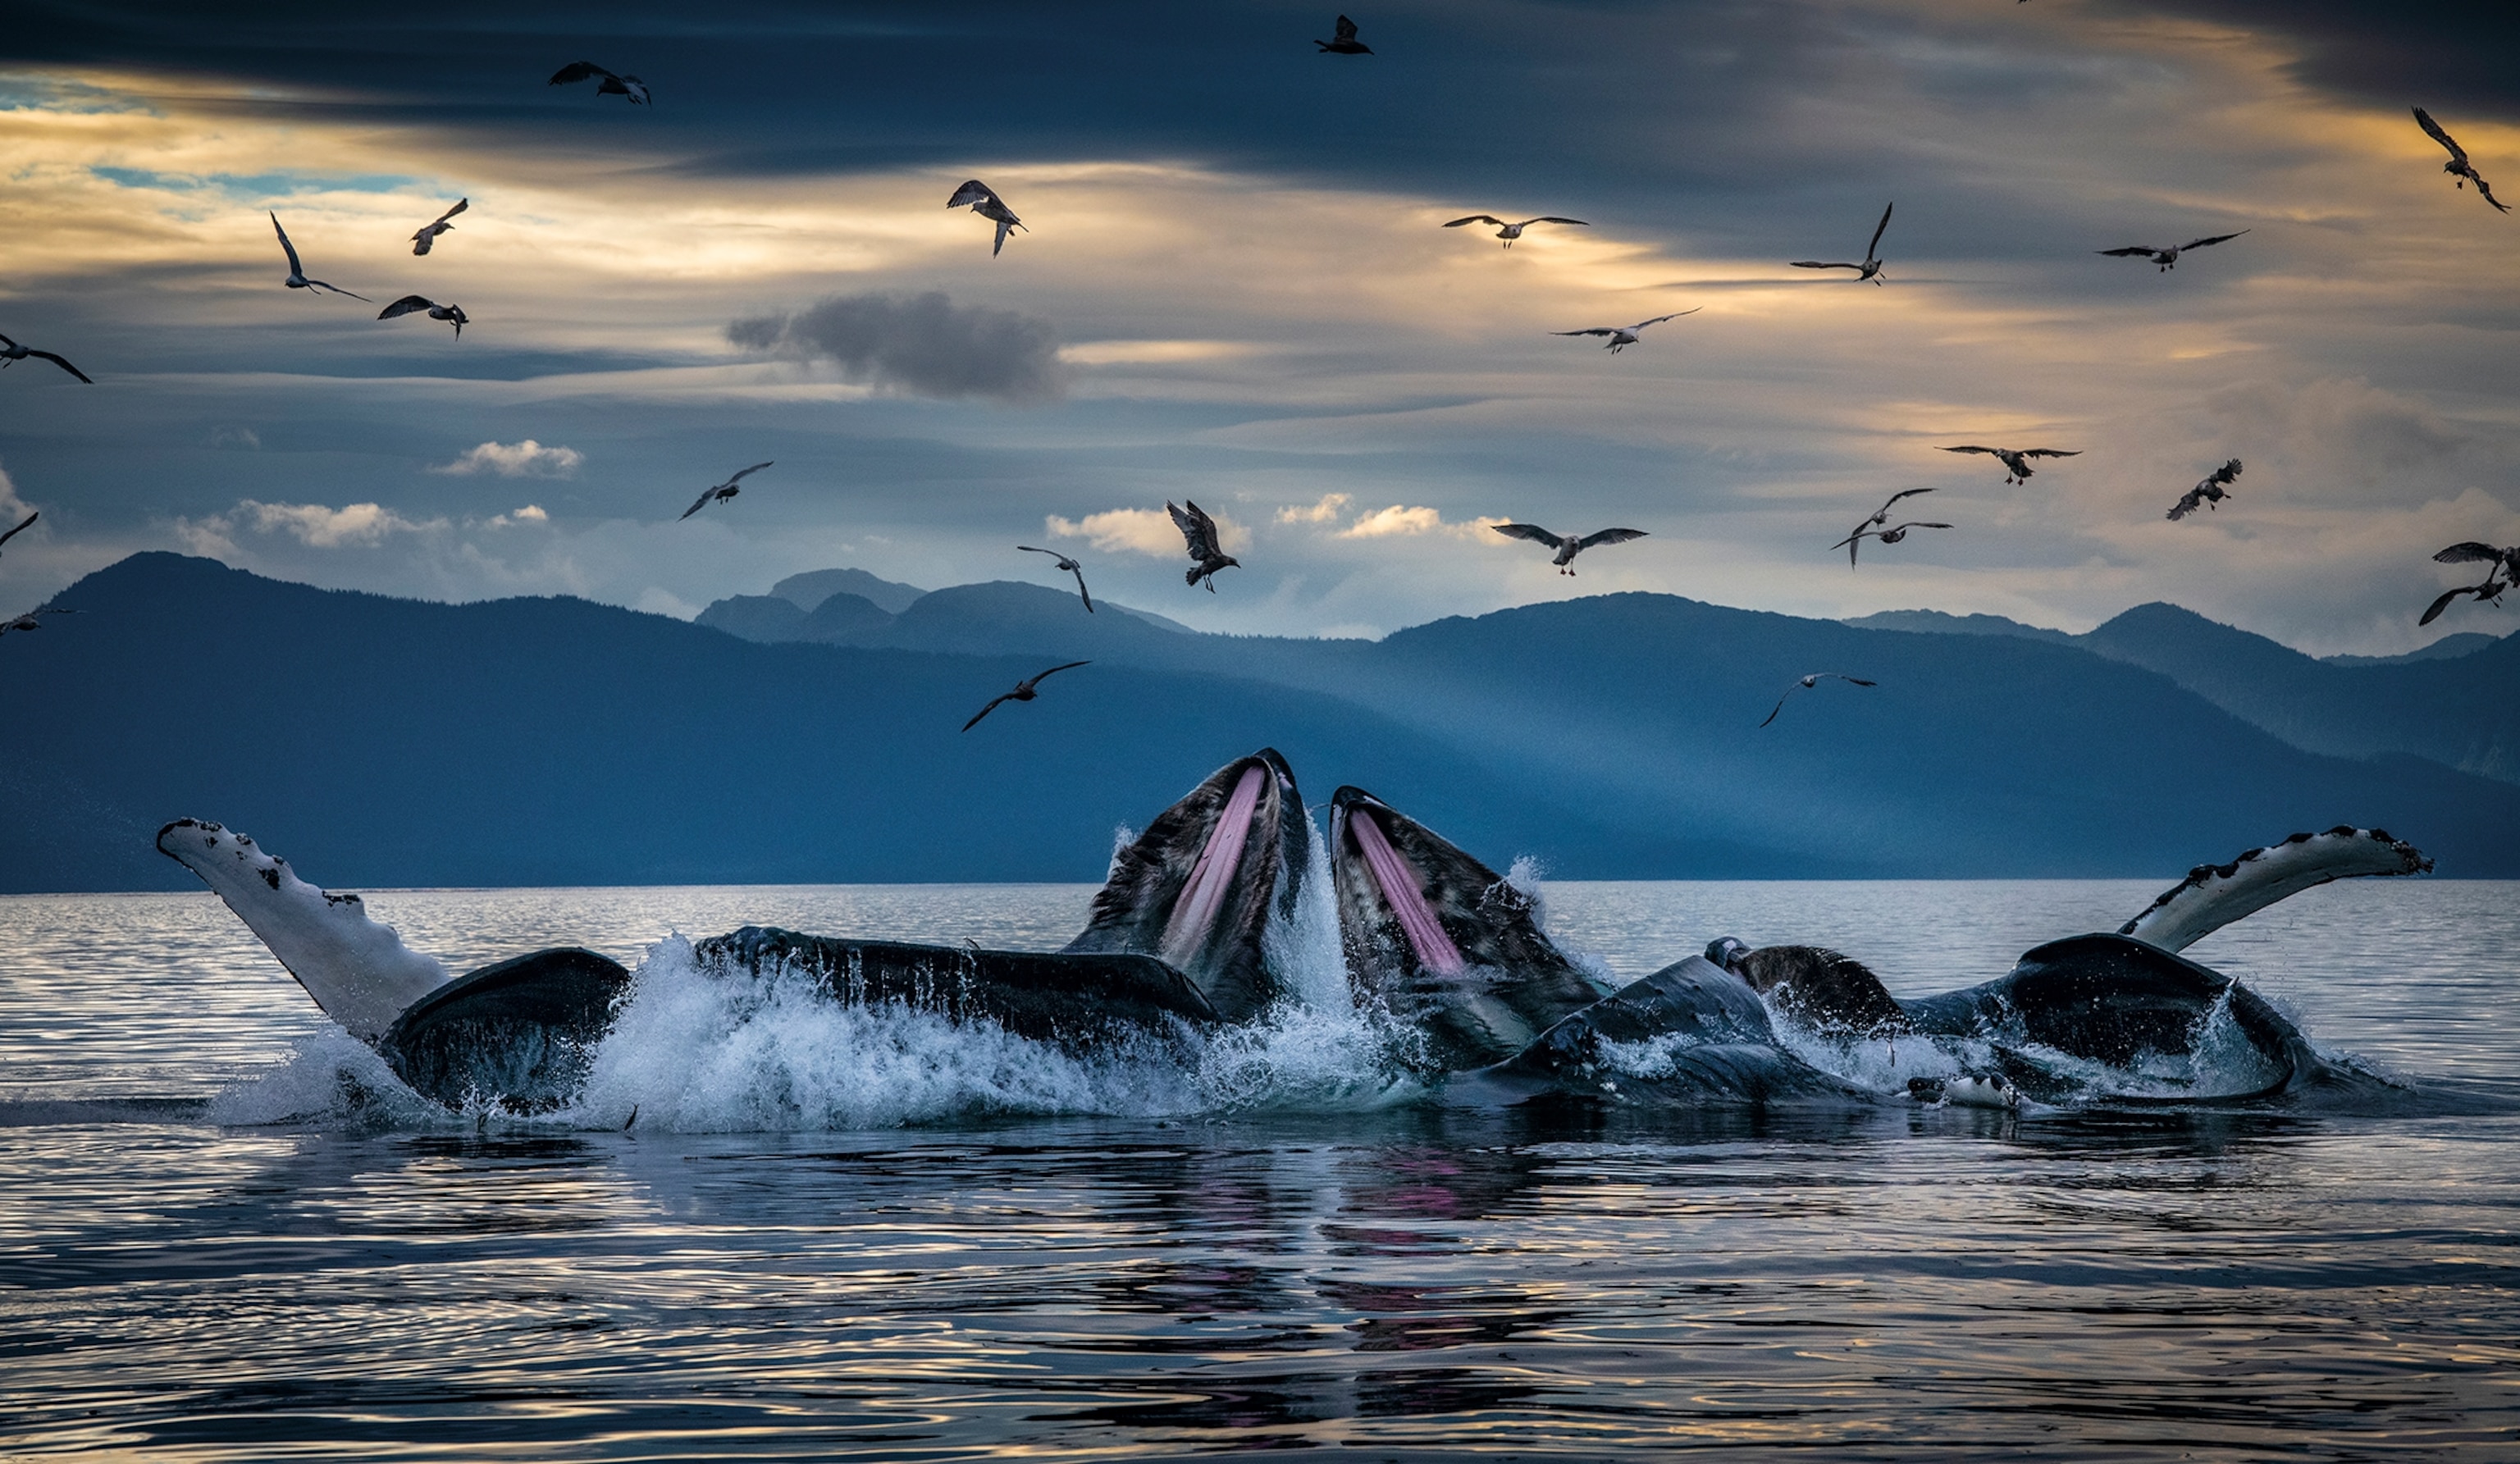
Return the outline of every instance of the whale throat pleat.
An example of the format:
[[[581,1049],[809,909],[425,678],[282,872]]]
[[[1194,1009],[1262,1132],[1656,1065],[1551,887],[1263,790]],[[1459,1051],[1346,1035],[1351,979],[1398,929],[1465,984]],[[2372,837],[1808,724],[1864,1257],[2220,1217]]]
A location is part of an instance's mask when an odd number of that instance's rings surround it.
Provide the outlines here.
[[[1372,815],[1360,808],[1350,820],[1354,840],[1363,855],[1387,907],[1397,918],[1421,966],[1439,976],[1459,976],[1468,964],[1422,895],[1416,869],[1395,850]]]
[[[1256,763],[1244,770],[1217,820],[1173,909],[1159,946],[1161,957],[1179,967],[1188,967],[1205,943],[1217,917],[1234,891],[1244,849],[1266,778],[1263,769]]]

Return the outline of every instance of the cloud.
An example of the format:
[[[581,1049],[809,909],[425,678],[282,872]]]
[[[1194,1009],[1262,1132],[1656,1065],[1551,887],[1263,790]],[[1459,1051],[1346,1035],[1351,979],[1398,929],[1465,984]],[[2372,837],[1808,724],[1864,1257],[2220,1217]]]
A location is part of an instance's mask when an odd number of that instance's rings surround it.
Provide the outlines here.
[[[539,526],[548,525],[549,513],[538,506],[529,504],[510,512],[498,514],[484,521],[484,527],[495,529],[527,525]]]
[[[1433,508],[1393,505],[1362,515],[1356,522],[1341,531],[1341,538],[1366,538],[1421,534],[1437,530],[1443,526],[1439,512]]]
[[[584,454],[567,447],[546,447],[530,438],[512,445],[489,441],[476,445],[450,463],[428,469],[432,472],[453,475],[472,475],[487,471],[508,477],[572,477],[584,461]]]
[[[1278,522],[1290,524],[1303,523],[1321,524],[1336,521],[1352,499],[1347,493],[1328,493],[1312,505],[1282,508],[1277,514]]]
[[[1161,558],[1180,557],[1185,552],[1185,538],[1164,510],[1119,509],[1092,514],[1079,521],[1052,514],[1045,520],[1048,531],[1057,537],[1088,538],[1098,550],[1114,553],[1134,553]],[[1244,546],[1245,537],[1238,526],[1220,514],[1211,514],[1218,526],[1219,536],[1228,554]]]
[[[846,379],[914,395],[947,399],[977,397],[1017,404],[1055,400],[1065,393],[1066,377],[1056,333],[1047,320],[1005,309],[956,305],[942,291],[912,294],[881,292],[830,296],[799,312],[740,319],[727,326],[727,340],[744,351],[788,359],[832,362]]]
[[[239,425],[223,425],[213,429],[207,439],[211,447],[239,447],[251,450],[260,450],[261,444],[258,435],[252,428]]]
[[[175,525],[178,535],[198,553],[212,555],[235,550],[235,535],[243,529],[265,535],[283,533],[313,549],[371,548],[390,534],[420,532],[447,527],[444,519],[415,521],[375,503],[351,504],[338,509],[313,504],[267,504],[248,499],[240,501],[233,510],[197,520],[178,518]]]

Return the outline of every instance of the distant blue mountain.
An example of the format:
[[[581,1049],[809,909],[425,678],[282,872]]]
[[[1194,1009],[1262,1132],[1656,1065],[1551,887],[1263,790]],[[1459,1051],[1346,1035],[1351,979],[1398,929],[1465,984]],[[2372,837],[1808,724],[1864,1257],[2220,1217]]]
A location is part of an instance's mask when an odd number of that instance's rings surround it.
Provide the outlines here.
[[[13,837],[0,844],[0,890],[183,887],[183,872],[152,850],[158,823],[187,814],[239,825],[320,880],[340,885],[1098,879],[1117,824],[1139,824],[1228,757],[1267,744],[1285,752],[1315,802],[1343,781],[1368,786],[1496,864],[1533,853],[1560,877],[2161,875],[2306,827],[2376,823],[2425,846],[2451,874],[2520,875],[2520,789],[2408,755],[2342,758],[2301,750],[2143,667],[2038,639],[1877,630],[1642,595],[1613,595],[1439,621],[1372,643],[1194,635],[1101,612],[1041,584],[973,585],[923,595],[876,629],[897,645],[760,644],[698,625],[564,599],[442,605],[277,583],[196,558],[144,554],[89,576],[58,599],[85,612],[0,646],[0,682],[24,713],[0,725],[0,786]],[[1047,657],[1096,661],[964,734],[955,728]],[[1795,676],[1854,670],[1881,684],[1797,691],[1773,727],[1757,726]],[[2356,669],[2327,674],[2400,675],[2465,663]]]

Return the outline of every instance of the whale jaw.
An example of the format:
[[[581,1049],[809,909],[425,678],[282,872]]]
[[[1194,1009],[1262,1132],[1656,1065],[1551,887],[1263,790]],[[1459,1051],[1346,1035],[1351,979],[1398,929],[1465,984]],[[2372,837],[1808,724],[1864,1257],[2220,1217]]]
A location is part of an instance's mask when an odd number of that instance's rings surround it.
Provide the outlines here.
[[[1108,880],[1095,900],[1087,927],[1062,950],[1070,954],[1131,953],[1155,956],[1186,974],[1223,1021],[1238,1022],[1257,1016],[1277,1000],[1286,986],[1266,958],[1263,937],[1269,919],[1291,912],[1311,835],[1292,773],[1275,749],[1264,749],[1225,765],[1154,819],[1137,840],[1114,856]]]
[[[1427,1033],[1430,1061],[1446,1070],[1488,1066],[1521,1051],[1551,1026],[1604,995],[1538,929],[1532,900],[1503,876],[1363,789],[1347,786],[1333,794],[1330,838],[1333,882],[1351,986],[1361,1000],[1378,1002]]]

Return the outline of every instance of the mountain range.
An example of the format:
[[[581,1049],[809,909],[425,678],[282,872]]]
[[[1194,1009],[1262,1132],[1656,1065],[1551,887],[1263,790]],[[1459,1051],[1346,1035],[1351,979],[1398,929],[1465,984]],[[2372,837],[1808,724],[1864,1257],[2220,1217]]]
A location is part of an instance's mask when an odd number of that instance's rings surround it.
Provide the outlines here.
[[[429,603],[275,582],[202,559],[149,553],[97,571],[55,599],[79,612],[0,643],[0,683],[19,714],[0,724],[0,787],[15,837],[0,844],[0,890],[184,888],[189,878],[151,846],[158,823],[186,814],[240,826],[320,882],[340,886],[1099,879],[1119,827],[1142,823],[1221,762],[1264,744],[1283,751],[1316,803],[1342,781],[1367,786],[1498,866],[1527,853],[1558,878],[2169,876],[2308,826],[2381,825],[2435,854],[2445,875],[2520,876],[2517,639],[2450,658],[2366,666],[2327,664],[2168,605],[2140,606],[2081,638],[1811,620],[1647,594],[1609,595],[1442,620],[1371,642],[1214,636],[1116,604],[1088,615],[1072,589],[1005,581],[922,592],[848,570],[712,605],[698,624],[562,598]],[[963,720],[1020,677],[1073,658],[1093,661],[962,733]],[[1794,690],[1772,726],[1759,724],[1800,674],[1825,669],[1878,681]]]

